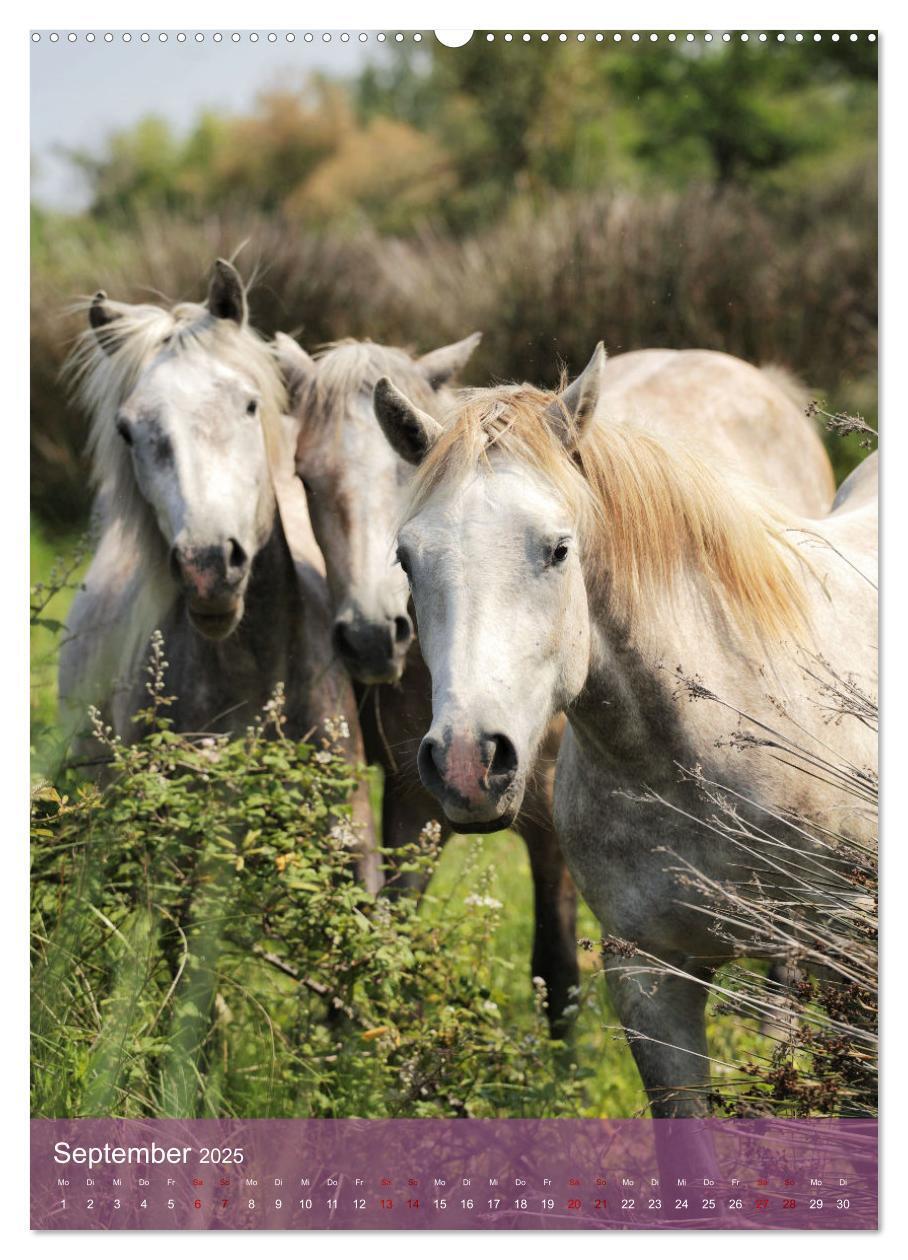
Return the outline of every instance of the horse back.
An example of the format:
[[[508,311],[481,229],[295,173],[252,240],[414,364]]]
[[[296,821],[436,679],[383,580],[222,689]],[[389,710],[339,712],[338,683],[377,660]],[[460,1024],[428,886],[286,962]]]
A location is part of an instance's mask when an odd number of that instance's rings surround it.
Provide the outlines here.
[[[638,350],[607,360],[598,413],[606,420],[633,423],[668,441],[685,443],[714,465],[727,468],[765,488],[785,507],[807,517],[825,517],[835,492],[831,464],[815,426],[804,413],[803,400],[793,379],[775,369],[762,369],[716,350]]]
[[[849,512],[863,508],[870,504],[876,504],[878,499],[878,452],[872,452],[849,475],[839,488],[833,502],[830,515],[834,515],[840,512]]]

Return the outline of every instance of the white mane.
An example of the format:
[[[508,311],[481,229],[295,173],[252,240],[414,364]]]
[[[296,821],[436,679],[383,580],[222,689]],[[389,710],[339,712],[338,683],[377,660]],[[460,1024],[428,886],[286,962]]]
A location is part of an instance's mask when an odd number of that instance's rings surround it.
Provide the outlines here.
[[[447,391],[434,392],[414,357],[405,349],[383,345],[367,340],[344,339],[321,346],[314,354],[319,369],[308,385],[303,411],[307,423],[315,430],[329,430],[343,417],[345,400],[352,395],[361,394],[370,396],[378,380],[389,375],[412,400],[432,414],[439,409],[439,399],[447,401]]]
[[[115,339],[105,350],[91,327],[80,336],[64,368],[84,409],[91,415],[88,443],[94,485],[103,523],[116,518],[125,532],[134,531],[140,543],[146,526],[151,523],[149,510],[136,485],[129,453],[116,430],[116,413],[144,371],[163,348],[188,358],[212,357],[250,377],[261,397],[261,417],[269,454],[279,448],[281,417],[286,404],[283,382],[268,344],[249,328],[212,316],[202,304],[182,303],[168,311],[152,305],[121,306],[118,310]]]
[[[253,331],[230,320],[216,318],[203,305],[184,303],[167,310],[151,305],[117,305],[116,331],[103,347],[92,327],[81,334],[63,370],[90,419],[88,446],[95,497],[94,516],[101,534],[88,580],[96,594],[96,611],[87,623],[69,627],[72,633],[86,640],[79,646],[93,662],[85,670],[88,694],[98,693],[92,680],[115,677],[122,688],[132,678],[151,632],[165,617],[177,592],[167,569],[167,551],[152,511],[137,487],[129,450],[116,430],[116,414],[144,371],[162,350],[196,360],[213,358],[249,377],[261,400],[260,414],[268,456],[272,467],[282,448],[282,415],[287,403],[280,371],[268,344]],[[90,307],[90,300],[79,304],[84,311]]]

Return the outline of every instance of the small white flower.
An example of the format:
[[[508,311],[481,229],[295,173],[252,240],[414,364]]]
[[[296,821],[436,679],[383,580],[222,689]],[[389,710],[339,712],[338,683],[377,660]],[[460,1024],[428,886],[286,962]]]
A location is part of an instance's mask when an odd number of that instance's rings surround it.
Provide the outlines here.
[[[357,838],[352,826],[348,822],[340,821],[332,826],[329,832],[329,836],[334,842],[343,847],[350,848],[355,847]]]
[[[465,905],[497,910],[503,908],[503,903],[493,897],[476,894],[470,894],[465,899]]]
[[[420,832],[420,840],[427,844],[435,845],[441,842],[441,828],[440,823],[436,820],[428,820]]]
[[[328,737],[335,743],[349,738],[350,734],[350,730],[347,720],[342,716],[326,718],[324,726]]]

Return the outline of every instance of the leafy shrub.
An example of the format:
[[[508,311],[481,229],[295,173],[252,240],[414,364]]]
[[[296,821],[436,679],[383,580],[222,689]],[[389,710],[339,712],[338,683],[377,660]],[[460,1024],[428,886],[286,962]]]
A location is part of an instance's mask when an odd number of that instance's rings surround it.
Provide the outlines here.
[[[149,667],[148,707],[138,715],[140,738],[124,744],[94,715],[95,736],[109,759],[103,783],[38,784],[33,793],[33,1115],[454,1116],[574,1114],[579,1088],[572,1070],[557,1070],[558,1047],[548,1041],[541,1003],[534,1029],[515,1038],[493,996],[490,949],[498,904],[475,879],[471,894],[437,913],[410,894],[371,896],[353,879],[348,795],[354,779],[329,737],[319,747],[286,739],[280,692],[242,739],[194,739],[174,732],[167,717],[162,641],[156,640]],[[439,851],[439,832],[429,825],[404,855],[410,868],[432,871]]]

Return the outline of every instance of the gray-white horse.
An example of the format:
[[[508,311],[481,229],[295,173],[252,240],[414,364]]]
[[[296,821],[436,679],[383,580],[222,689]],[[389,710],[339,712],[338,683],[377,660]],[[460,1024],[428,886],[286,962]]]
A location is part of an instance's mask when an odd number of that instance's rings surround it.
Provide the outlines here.
[[[376,387],[376,413],[392,446],[420,467],[397,548],[411,585],[423,653],[433,678],[433,721],[419,749],[420,774],[457,829],[504,826],[519,809],[536,749],[554,713],[569,716],[556,773],[556,821],[569,868],[607,935],[630,944],[630,955],[608,958],[609,993],[626,1030],[655,1115],[693,1115],[703,1111],[709,1078],[705,1024],[706,981],[730,954],[689,888],[679,889],[676,867],[685,863],[717,882],[741,876],[739,851],[719,842],[709,822],[715,807],[681,768],[692,767],[736,793],[741,811],[772,836],[794,814],[831,833],[871,841],[873,820],[823,776],[802,771],[812,756],[859,772],[876,765],[876,735],[856,716],[829,723],[827,689],[837,678],[873,695],[876,669],[876,469],[864,467],[822,520],[789,510],[742,473],[741,446],[811,450],[766,374],[727,357],[687,351],[615,360],[616,395],[601,345],[580,377],[558,395],[523,385],[474,391],[461,397],[444,427],[385,380]],[[789,754],[775,756],[757,740],[731,740],[729,707],[779,732]],[[691,701],[686,677],[724,702]],[[674,971],[654,978],[646,960],[654,955]],[[725,440],[743,414],[742,444]],[[799,471],[780,459],[778,477],[793,479]],[[709,377],[720,367],[725,393]]]
[[[463,367],[480,339],[477,334],[414,359],[405,351],[368,342],[346,341],[327,348],[314,359],[281,333],[275,341],[299,427],[296,463],[305,487],[315,534],[324,556],[335,610],[334,637],[337,652],[357,682],[362,726],[368,760],[384,767],[383,841],[390,850],[412,841],[429,818],[445,821],[436,800],[420,786],[413,769],[414,753],[431,715],[430,680],[413,635],[407,581],[394,559],[394,536],[414,469],[387,444],[375,419],[372,394],[376,381],[386,374],[430,412],[437,415],[454,401],[447,384]],[[550,1022],[557,1035],[567,1030],[562,1015],[579,980],[576,944],[576,895],[556,839],[551,816],[552,780],[558,741],[558,730],[551,731],[529,783],[529,796],[516,827],[527,845],[533,879],[535,911],[532,973],[545,981]],[[389,888],[412,884],[412,875],[398,871]]]
[[[298,738],[323,729],[327,718],[346,718],[345,750],[353,762],[362,761],[362,747],[351,683],[332,657],[330,605],[324,579],[312,566],[294,565],[277,507],[270,464],[293,458],[287,439],[283,380],[269,346],[248,325],[245,289],[233,265],[220,259],[214,264],[206,305],[182,304],[169,309],[116,303],[99,292],[88,306],[90,326],[77,345],[70,367],[91,420],[90,442],[100,539],[83,588],[74,599],[60,661],[59,688],[63,718],[73,732],[84,725],[87,705],[94,704],[123,739],[135,736],[134,712],[144,707],[149,638],[154,630],[163,632],[167,660],[166,689],[177,698],[168,712],[179,732],[242,732],[282,682],[284,686],[288,734]],[[356,792],[353,809],[360,835],[359,874],[373,890],[380,883],[371,812],[365,787]]]

